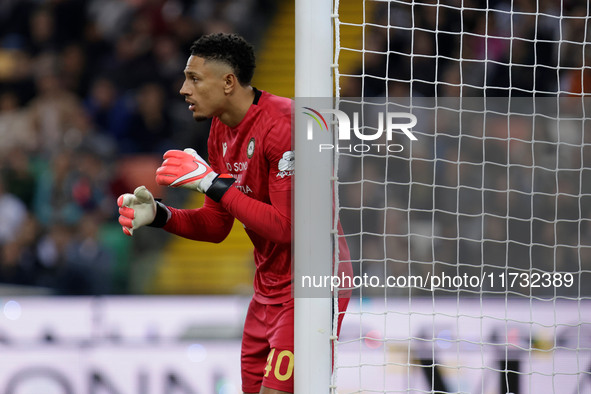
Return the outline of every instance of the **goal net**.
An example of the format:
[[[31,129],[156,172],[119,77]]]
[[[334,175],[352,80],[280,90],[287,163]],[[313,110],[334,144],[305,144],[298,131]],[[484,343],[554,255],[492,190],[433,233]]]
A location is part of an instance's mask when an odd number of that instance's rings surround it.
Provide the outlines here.
[[[591,393],[591,195],[591,135],[587,118],[590,106],[586,96],[591,92],[590,5],[581,1],[458,0],[392,1],[334,0],[334,24],[336,113],[321,113],[334,126],[332,143],[321,147],[334,155],[336,211],[345,233],[333,232],[335,244],[344,236],[350,248],[354,291],[335,347],[331,388],[338,393]],[[340,133],[343,120],[349,120],[349,139]],[[344,313],[334,303],[334,319]]]

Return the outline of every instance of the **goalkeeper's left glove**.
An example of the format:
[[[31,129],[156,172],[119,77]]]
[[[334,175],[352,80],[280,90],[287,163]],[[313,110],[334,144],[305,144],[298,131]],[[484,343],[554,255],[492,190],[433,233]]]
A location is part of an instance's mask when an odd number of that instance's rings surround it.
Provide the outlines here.
[[[156,180],[158,184],[173,187],[180,187],[204,193],[218,203],[236,179],[228,174],[218,174],[212,170],[205,160],[200,157],[195,150],[188,148],[183,151],[177,150],[169,150],[163,155],[164,161],[160,167],[156,170]]]
[[[133,194],[127,193],[122,195],[116,200],[119,207],[119,223],[122,225],[122,229],[125,234],[131,236],[133,235],[133,231],[140,227],[151,224],[155,219],[157,211],[157,205],[152,195],[145,186],[140,186],[135,189]]]

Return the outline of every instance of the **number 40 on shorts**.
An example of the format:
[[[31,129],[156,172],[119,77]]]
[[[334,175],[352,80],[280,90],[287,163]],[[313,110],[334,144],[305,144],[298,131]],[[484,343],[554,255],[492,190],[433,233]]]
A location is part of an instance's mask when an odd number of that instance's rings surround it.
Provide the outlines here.
[[[276,349],[272,348],[269,354],[267,359],[267,363],[265,369],[265,373],[264,377],[269,377],[269,374],[272,372],[275,378],[279,381],[285,381],[291,378],[293,373],[294,363],[294,357],[293,352],[287,350],[283,350],[279,352],[275,358]]]

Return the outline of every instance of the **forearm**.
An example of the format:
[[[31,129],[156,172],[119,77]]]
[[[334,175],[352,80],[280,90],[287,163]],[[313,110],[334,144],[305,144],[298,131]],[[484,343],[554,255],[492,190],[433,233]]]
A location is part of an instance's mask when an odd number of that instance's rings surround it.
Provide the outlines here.
[[[170,218],[164,226],[163,229],[173,234],[186,238],[199,241],[218,243],[224,240],[229,233],[232,227],[234,219],[229,215],[212,207],[213,202],[207,200],[203,207],[195,209],[180,209],[168,207],[171,213]]]

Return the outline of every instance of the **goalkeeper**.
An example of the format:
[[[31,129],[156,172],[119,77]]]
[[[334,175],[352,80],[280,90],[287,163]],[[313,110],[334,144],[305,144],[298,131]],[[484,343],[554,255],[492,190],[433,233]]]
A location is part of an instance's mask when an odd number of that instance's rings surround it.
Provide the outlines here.
[[[160,227],[171,233],[198,241],[222,242],[229,233],[235,218],[241,221],[254,246],[255,275],[254,280],[254,294],[248,309],[243,333],[241,359],[242,389],[244,393],[293,393],[293,370],[294,304],[292,296],[291,212],[292,178],[294,171],[294,156],[291,146],[291,100],[273,95],[250,86],[255,66],[253,47],[238,35],[218,33],[204,36],[194,42],[184,71],[185,79],[180,91],[196,121],[213,118],[208,143],[209,164],[192,149],[167,151],[155,177],[160,185],[185,188],[206,194],[204,205],[197,209],[176,209],[155,201],[150,192],[141,185],[133,193],[119,196],[119,221],[128,236],[144,225]],[[340,255],[344,261],[349,261],[346,243],[340,243]],[[340,310],[345,311],[348,299],[340,299]]]

